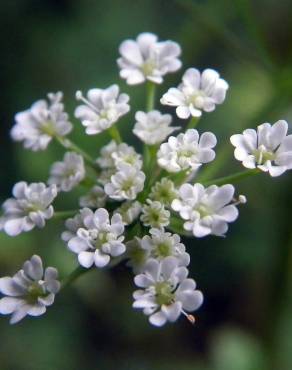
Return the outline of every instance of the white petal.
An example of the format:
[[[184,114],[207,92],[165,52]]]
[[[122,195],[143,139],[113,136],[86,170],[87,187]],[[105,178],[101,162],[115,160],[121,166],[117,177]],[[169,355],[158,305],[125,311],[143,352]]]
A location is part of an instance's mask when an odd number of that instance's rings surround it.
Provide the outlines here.
[[[78,254],[78,260],[81,266],[88,268],[92,266],[94,262],[94,252],[86,252],[84,251]]]
[[[163,312],[160,311],[154,314],[149,317],[149,322],[153,325],[159,327],[163,326],[166,322],[167,321],[166,316]]]
[[[0,299],[0,314],[10,314],[16,310],[17,308],[23,304],[23,300],[19,298],[11,297],[5,297]]]
[[[107,265],[110,261],[110,256],[101,252],[100,250],[96,250],[94,254],[94,262],[96,266],[101,268]]]
[[[0,292],[5,295],[14,296],[20,296],[24,294],[25,293],[25,289],[16,283],[13,278],[9,277],[2,277],[4,278],[0,278]]]
[[[176,321],[180,315],[182,306],[181,302],[176,302],[172,304],[167,306],[168,305],[162,305],[161,310],[166,316],[169,321],[172,322]]]

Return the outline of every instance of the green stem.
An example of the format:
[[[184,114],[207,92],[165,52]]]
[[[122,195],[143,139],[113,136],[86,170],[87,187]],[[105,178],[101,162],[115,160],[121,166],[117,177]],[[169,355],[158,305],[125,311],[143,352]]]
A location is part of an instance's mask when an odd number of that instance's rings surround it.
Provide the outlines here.
[[[257,174],[261,172],[259,169],[249,169],[251,170],[246,170],[230,175],[212,180],[207,181],[201,183],[205,186],[214,185],[221,185],[229,183],[233,183],[239,181],[243,179]]]
[[[146,88],[147,88],[146,105],[146,111],[148,112],[154,109],[155,95],[156,90],[156,86],[153,82],[147,81]]]
[[[78,212],[78,210],[69,210],[67,211],[60,211],[54,212],[53,219],[65,219],[73,216],[77,214]]]
[[[186,131],[188,129],[192,129],[196,127],[198,125],[200,118],[201,117],[192,117],[188,123],[186,127]]]
[[[70,274],[61,281],[61,290],[63,290],[65,288],[77,279],[82,275],[87,272],[94,269],[87,269],[81,266],[78,266],[77,268],[73,270]]]
[[[56,141],[63,147],[66,149],[74,151],[79,154],[82,155],[85,160],[95,169],[97,168],[97,165],[95,161],[91,156],[78,146],[69,139],[68,138],[64,138],[59,136],[55,136]]]
[[[117,142],[118,143],[122,143],[122,139],[119,131],[115,125],[111,126],[108,130],[108,131],[113,140]]]

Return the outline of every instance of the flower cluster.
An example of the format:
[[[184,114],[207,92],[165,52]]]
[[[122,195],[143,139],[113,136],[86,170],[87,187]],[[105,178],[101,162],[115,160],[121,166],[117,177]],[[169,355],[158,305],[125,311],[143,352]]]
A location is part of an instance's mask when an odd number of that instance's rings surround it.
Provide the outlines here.
[[[64,159],[52,164],[47,184],[19,182],[13,186],[13,197],[2,203],[3,213],[0,219],[0,229],[10,236],[16,236],[35,227],[42,228],[49,219],[64,220],[65,225],[61,237],[68,250],[76,255],[77,269],[59,283],[57,269],[49,267],[43,272],[42,260],[35,255],[12,277],[0,278],[0,291],[4,296],[0,301],[0,314],[12,314],[10,323],[16,323],[26,315],[36,316],[44,313],[47,307],[53,303],[55,294],[78,276],[92,268],[106,269],[123,262],[133,271],[135,284],[139,289],[133,293],[133,307],[142,310],[152,325],[159,326],[176,321],[182,313],[192,324],[196,320],[191,313],[202,305],[203,295],[189,275],[188,267],[191,261],[192,247],[186,248],[183,237],[226,236],[230,224],[239,217],[238,205],[246,203],[246,196],[237,194],[233,182],[246,176],[267,172],[272,176],[278,176],[292,168],[292,135],[288,135],[288,123],[281,120],[272,125],[266,122],[256,129],[246,129],[243,133],[231,136],[230,140],[235,149],[234,155],[248,170],[217,179],[201,177],[203,166],[215,160],[217,139],[212,132],[199,132],[195,127],[202,115],[213,111],[224,102],[229,85],[218,73],[209,67],[201,72],[194,68],[187,69],[183,74],[181,83],[162,94],[160,107],[155,107],[155,90],[169,74],[177,71],[182,66],[180,45],[171,41],[159,41],[156,35],[144,32],[135,39],[122,42],[118,62],[121,76],[130,86],[147,82],[147,109],[134,112],[128,121],[132,123],[132,133],[143,143],[143,154],[122,140],[121,118],[130,111],[129,96],[121,92],[117,84],[104,89],[98,88],[89,89],[85,97],[80,90],[76,92],[76,100],[83,103],[75,108],[75,118],[84,126],[86,135],[97,135],[104,132],[110,137],[109,141],[92,156],[66,137],[73,128],[62,103],[62,93],[48,94],[49,102],[40,99],[29,109],[16,115],[11,135],[15,141],[22,141],[25,148],[36,151],[46,149],[50,141],[55,140],[65,148]],[[57,195],[73,190],[77,186],[83,192],[73,211],[55,211],[52,204]],[[163,112],[163,105],[176,106],[176,117]],[[190,119],[186,125],[180,120]]]

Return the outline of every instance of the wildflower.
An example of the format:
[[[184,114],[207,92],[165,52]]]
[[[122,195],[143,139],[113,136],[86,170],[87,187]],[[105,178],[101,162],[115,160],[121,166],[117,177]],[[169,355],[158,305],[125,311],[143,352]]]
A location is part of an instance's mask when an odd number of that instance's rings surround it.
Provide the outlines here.
[[[52,267],[47,267],[44,272],[41,258],[35,255],[24,263],[23,268],[12,277],[4,277],[0,278],[0,292],[6,296],[0,299],[0,315],[12,314],[10,321],[11,324],[15,324],[21,320],[27,315],[34,316],[40,316],[46,312],[46,307],[53,304],[55,295],[60,290],[60,283],[58,280],[58,273],[56,269]]]
[[[141,246],[141,239],[138,237],[134,237],[134,238],[126,243],[126,255],[128,259],[127,266],[131,267],[133,270],[133,274],[137,274],[141,273],[146,262],[149,258],[150,253],[148,249],[143,249]]]
[[[118,172],[111,176],[111,182],[107,183],[104,188],[106,194],[111,198],[117,200],[122,200],[126,199],[130,200],[134,200],[139,192],[140,192],[144,189],[145,174],[129,164],[121,163],[118,167]]]
[[[225,99],[226,93],[228,89],[228,85],[226,81],[220,78],[219,74],[215,70],[207,69],[200,73],[196,68],[190,68],[184,73],[181,84],[176,88],[170,88],[163,96],[160,101],[163,104],[177,107],[176,112],[177,116],[182,119],[187,119],[191,116],[195,117],[199,117],[202,115],[202,111],[209,112],[214,111],[217,104],[222,104]]]
[[[146,263],[143,273],[135,276],[134,281],[136,285],[141,288],[133,293],[134,300],[133,307],[141,309],[145,315],[149,316],[149,322],[155,326],[163,326],[167,321],[172,322],[177,320],[181,313],[188,316],[185,311],[193,311],[199,308],[203,301],[203,294],[198,290],[196,290],[196,284],[194,280],[187,278],[188,272],[187,267],[180,267],[178,261],[175,257],[171,256],[165,258],[160,262],[154,259],[149,259]]]
[[[81,91],[76,91],[76,99],[85,103],[77,107],[75,111],[75,117],[81,120],[83,126],[85,126],[85,132],[89,135],[95,135],[111,127],[122,116],[129,112],[130,108],[128,104],[129,98],[128,94],[119,94],[119,88],[117,85],[113,85],[104,90],[95,88],[91,89],[87,92],[87,99],[83,96]]]
[[[49,219],[53,216],[54,210],[51,204],[54,199],[57,195],[57,189],[55,184],[48,187],[43,183],[32,183],[28,185],[26,182],[19,182],[14,185],[12,192],[14,198],[11,198],[5,201],[2,206],[4,213],[0,220],[0,229],[4,229],[7,234],[11,236],[16,236],[22,232],[26,232],[32,230],[36,226],[42,229],[45,225],[45,220]]]
[[[70,239],[68,243],[69,249],[78,255],[78,261],[82,267],[89,268],[94,264],[98,267],[105,267],[110,261],[111,257],[119,256],[124,253],[126,249],[123,243],[124,237],[122,235],[124,231],[124,225],[120,214],[114,214],[110,220],[109,215],[106,209],[100,208],[93,213],[92,211],[82,219],[84,226],[77,229],[76,236]]]
[[[149,252],[150,257],[155,258],[153,259],[161,260],[169,256],[173,256],[177,258],[180,266],[187,266],[190,261],[190,257],[188,253],[186,253],[186,249],[183,243],[180,242],[180,237],[176,234],[172,234],[168,232],[165,232],[163,228],[159,229],[153,228],[149,230],[150,236],[146,235],[142,238],[141,243],[141,247]]]
[[[94,212],[90,209],[88,208],[84,208],[78,211],[80,212],[78,213],[72,218],[67,219],[65,222],[65,226],[67,230],[62,233],[61,237],[63,241],[68,242],[75,237],[77,232],[79,228],[85,228],[84,219],[88,216],[92,217]]]
[[[129,225],[135,221],[138,217],[141,212],[142,208],[142,206],[140,202],[136,201],[126,201],[119,207],[114,211],[114,213],[118,213],[120,214],[125,225]]]
[[[85,170],[84,161],[82,156],[74,152],[66,152],[63,161],[55,162],[52,166],[50,172],[50,176],[47,184],[56,184],[59,191],[67,192],[72,190],[76,186],[84,179],[85,175]]]
[[[162,178],[160,182],[156,182],[154,186],[151,189],[151,193],[150,191],[149,198],[152,200],[159,201],[166,206],[170,206],[172,201],[178,196],[178,192],[175,187],[173,182],[170,180],[166,178]]]
[[[64,106],[62,102],[63,93],[59,92],[55,94],[52,93],[48,94],[48,102],[45,100],[40,100],[36,102],[27,110],[16,114],[15,119],[16,123],[11,130],[11,136],[14,141],[22,141],[25,148],[37,151],[46,149],[48,145],[54,136],[64,137],[72,130],[72,125],[68,119],[68,114],[64,112]]]
[[[136,40],[125,40],[120,46],[119,51],[121,56],[117,61],[118,65],[120,68],[120,76],[130,85],[140,84],[147,80],[160,85],[163,81],[163,76],[169,73],[177,71],[181,66],[181,62],[178,58],[181,53],[180,47],[177,43],[170,41],[162,41],[158,42],[157,36],[151,33],[141,33]]]
[[[105,205],[107,196],[106,195],[103,188],[97,185],[96,185],[91,188],[87,194],[81,197],[80,196],[79,203],[80,207],[85,207],[94,208],[94,209],[102,207]]]
[[[194,129],[190,129],[183,133],[179,134],[177,137],[171,136],[166,143],[161,144],[160,148],[157,154],[158,162],[159,166],[170,172],[177,172],[188,169],[197,170],[203,163],[207,163],[215,159],[215,152],[211,149],[216,146],[217,141],[215,135],[210,132],[205,132],[199,137],[198,131]]]
[[[242,163],[244,167],[252,169],[257,168],[265,172],[268,172],[273,178],[282,174],[287,170],[292,169],[292,135],[287,135],[288,127],[287,121],[280,120],[273,124],[265,123],[257,127],[257,131],[253,129],[247,129],[242,132],[244,133],[231,136],[230,140],[235,149],[234,154],[236,159],[243,162]]]
[[[133,147],[128,145],[124,143],[117,144],[113,139],[112,141],[101,149],[101,156],[97,160],[98,165],[103,169],[117,168],[120,163],[129,164],[138,169],[142,169],[142,160],[141,155],[137,153]]]
[[[140,140],[149,145],[156,145],[162,142],[171,134],[176,130],[177,130],[181,127],[170,127],[172,119],[171,115],[167,114],[161,114],[158,110],[154,110],[147,113],[140,111],[138,111],[135,115],[136,122],[134,127],[133,132]]]
[[[174,200],[172,203],[172,208],[179,213],[182,219],[187,221],[183,224],[186,231],[191,231],[195,237],[203,237],[210,234],[220,236],[224,236],[228,229],[228,223],[235,221],[238,216],[238,211],[235,205],[229,204],[232,200],[235,188],[229,184],[224,185],[220,187],[213,185],[206,188],[202,185],[198,183],[194,185],[188,184],[182,185],[179,190],[179,198]]]
[[[145,226],[150,226],[153,228],[158,228],[166,226],[169,224],[170,215],[169,211],[165,209],[164,205],[161,202],[148,199],[146,204],[143,206],[142,210],[142,214],[140,218],[141,220]]]

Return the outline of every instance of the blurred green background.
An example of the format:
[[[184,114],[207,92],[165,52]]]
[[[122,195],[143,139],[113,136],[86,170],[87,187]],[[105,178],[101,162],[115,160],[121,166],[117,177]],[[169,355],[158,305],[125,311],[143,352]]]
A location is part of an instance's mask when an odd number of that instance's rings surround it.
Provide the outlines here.
[[[212,113],[203,115],[198,130],[210,130],[218,136],[217,161],[207,166],[204,176],[213,178],[242,170],[233,157],[229,137],[245,128],[282,119],[292,122],[292,0],[216,0],[202,1],[122,0],[20,0],[1,2],[0,63],[1,103],[1,201],[9,197],[13,184],[18,181],[46,181],[50,163],[62,157],[62,150],[52,143],[46,152],[33,153],[10,141],[9,131],[14,121],[14,114],[29,107],[36,100],[42,98],[50,91],[64,90],[66,107],[71,116],[76,104],[74,96],[76,90],[107,86],[116,82],[131,96],[132,110],[122,121],[124,136],[139,149],[139,144],[130,133],[135,111],[145,107],[145,86],[129,87],[119,79],[116,61],[119,43],[126,38],[135,38],[138,33],[145,31],[157,33],[162,40],[171,39],[182,44],[184,69],[193,66],[201,69],[209,67],[217,69],[230,85],[225,104]],[[202,240],[184,239],[192,258],[191,273],[205,295],[205,303],[196,315],[197,321],[193,327],[182,318],[175,324],[158,329],[150,326],[143,314],[131,308],[134,285],[129,271],[122,265],[110,271],[91,271],[57,297],[56,302],[45,315],[37,319],[28,318],[16,326],[9,326],[7,317],[0,317],[0,370],[106,370],[116,368],[120,370],[290,370],[292,366],[292,264],[291,195],[292,173],[287,173],[273,180],[264,174],[237,184],[238,193],[247,195],[248,203],[241,208],[239,220],[231,226],[226,239],[209,237]],[[25,259],[36,253],[60,270],[63,277],[77,265],[75,257],[60,240],[61,222],[49,221],[45,230],[37,230],[15,238],[0,234],[0,275],[14,274]],[[76,121],[72,137],[96,156],[101,145],[109,139],[106,133],[92,137],[85,136],[80,123]],[[63,210],[77,207],[77,190],[57,200],[56,209]],[[159,96],[181,79],[182,71],[169,76],[159,90]]]

